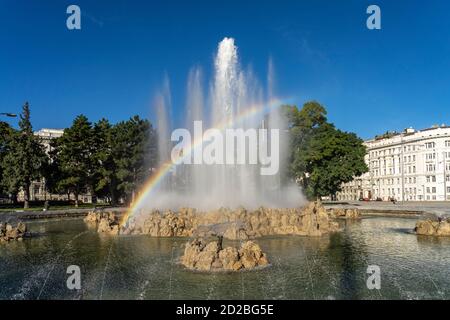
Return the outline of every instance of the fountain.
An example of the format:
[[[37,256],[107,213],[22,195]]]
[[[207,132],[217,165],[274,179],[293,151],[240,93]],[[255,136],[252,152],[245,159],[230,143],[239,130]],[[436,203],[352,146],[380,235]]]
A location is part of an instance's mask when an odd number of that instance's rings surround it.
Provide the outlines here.
[[[269,261],[258,245],[249,239],[273,235],[293,235],[318,236],[339,230],[337,223],[330,220],[326,211],[320,202],[306,203],[298,186],[293,183],[282,183],[286,162],[285,157],[288,145],[287,124],[278,107],[283,103],[273,98],[273,65],[269,61],[268,92],[267,96],[252,71],[241,68],[234,39],[226,38],[219,43],[214,65],[214,74],[209,87],[209,94],[204,93],[202,71],[197,67],[192,69],[188,75],[185,129],[172,129],[169,119],[171,101],[168,76],[165,80],[162,93],[158,95],[156,101],[158,132],[159,167],[142,190],[133,207],[119,225],[115,216],[92,213],[87,219],[96,222],[98,232],[110,234],[145,234],[155,237],[182,237],[195,239],[187,243],[185,253],[181,260],[186,267],[196,270],[223,270],[234,271],[267,265]],[[247,241],[238,249],[233,247],[221,248],[223,239]],[[213,235],[219,240],[206,244],[204,239]],[[236,133],[244,133],[240,138]]]
[[[186,106],[185,110],[186,118],[185,128],[194,133],[194,123],[201,121],[204,130],[216,129],[223,133],[228,129],[257,130],[279,129],[280,137],[278,154],[282,155],[279,160],[280,169],[276,174],[264,176],[260,173],[261,163],[227,164],[197,164],[202,156],[203,149],[208,147],[208,142],[197,134],[192,134],[195,147],[182,157],[190,157],[195,164],[172,164],[169,150],[173,148],[174,142],[169,139],[171,126],[168,120],[170,112],[170,93],[167,76],[164,82],[164,88],[156,100],[160,173],[158,179],[143,190],[133,209],[133,217],[142,211],[147,213],[149,209],[176,209],[182,207],[189,207],[205,210],[216,209],[220,207],[237,208],[241,206],[253,209],[263,206],[291,208],[299,206],[304,200],[297,185],[281,183],[286,165],[284,157],[288,142],[285,122],[278,107],[282,102],[273,98],[273,64],[269,62],[268,91],[267,95],[251,70],[242,68],[239,62],[238,51],[233,38],[225,38],[219,43],[214,63],[214,74],[210,82],[209,90],[204,89],[201,69],[197,66],[191,70],[188,77]],[[271,135],[257,137],[259,145],[265,145],[268,150],[271,145]],[[250,157],[247,149],[244,156]],[[179,149],[179,154],[187,151]],[[223,153],[230,150],[222,149]]]

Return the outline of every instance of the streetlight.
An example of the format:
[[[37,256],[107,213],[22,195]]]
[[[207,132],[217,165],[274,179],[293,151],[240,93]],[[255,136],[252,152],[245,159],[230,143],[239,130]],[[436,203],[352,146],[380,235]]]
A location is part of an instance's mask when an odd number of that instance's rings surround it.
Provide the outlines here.
[[[0,113],[0,115],[2,115],[8,117],[13,117],[11,118],[17,117],[17,115],[12,113],[2,112],[4,113]]]

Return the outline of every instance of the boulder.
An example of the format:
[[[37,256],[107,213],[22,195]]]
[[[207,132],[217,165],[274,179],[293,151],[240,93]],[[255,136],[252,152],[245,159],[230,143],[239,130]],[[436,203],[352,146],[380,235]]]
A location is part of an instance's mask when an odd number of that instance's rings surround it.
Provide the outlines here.
[[[119,234],[119,226],[118,221],[114,220],[110,220],[107,218],[101,218],[101,219],[98,225],[97,232],[100,233],[107,233],[113,235],[115,235]]]
[[[27,228],[25,224],[26,223],[20,222],[19,222],[17,226],[17,230],[22,234],[25,234],[27,232]]]
[[[16,227],[8,223],[0,223],[0,242],[18,241],[22,241],[24,237],[28,237],[31,235],[27,232],[27,228],[24,222],[19,222]]]
[[[418,221],[416,224],[415,230],[416,234],[420,235],[443,236],[450,236],[450,218],[442,220],[430,220],[432,219]]]
[[[331,218],[348,219],[357,219],[361,218],[361,214],[359,210],[355,208],[353,209],[333,208],[328,210],[328,213]]]
[[[188,268],[189,268],[193,269],[195,266],[198,260],[199,253],[202,251],[206,244],[204,243],[202,239],[195,239],[192,241],[187,243],[185,247],[184,255],[182,256],[181,263]]]
[[[222,264],[222,266],[224,270],[238,270],[240,269],[242,264],[238,264],[239,258],[239,253],[237,249],[233,247],[227,247],[219,252],[219,258]]]
[[[242,244],[239,250],[233,247],[227,247],[222,249],[219,241],[213,241],[206,244],[204,239],[195,239],[186,244],[184,254],[181,258],[181,263],[186,267],[193,270],[202,271],[237,271],[243,269],[249,270],[258,267],[267,266],[269,263],[265,253],[263,253],[259,245],[252,241],[248,241]]]
[[[249,269],[253,268],[257,266],[263,266],[268,264],[266,256],[262,251],[258,244],[252,241],[248,241],[241,245],[239,252],[239,256],[241,261],[244,268]]]
[[[105,233],[113,235],[118,235],[120,230],[120,223],[118,218],[114,212],[93,211],[88,213],[88,215],[83,220],[89,225],[96,227],[98,233]]]
[[[100,218],[100,214],[99,212],[91,211],[92,212],[88,212],[87,216],[83,219],[86,223],[92,223],[90,224],[97,223],[98,223]]]

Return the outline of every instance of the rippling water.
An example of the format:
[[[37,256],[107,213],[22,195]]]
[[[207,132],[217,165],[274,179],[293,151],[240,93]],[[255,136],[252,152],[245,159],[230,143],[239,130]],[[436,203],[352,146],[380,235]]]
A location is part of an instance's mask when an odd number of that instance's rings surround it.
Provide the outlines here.
[[[333,299],[450,299],[450,238],[419,237],[411,233],[417,219],[412,218],[367,217],[359,221],[342,222],[343,232],[320,238],[310,238],[293,236],[262,238],[257,241],[267,253],[272,265],[268,268],[256,271],[227,274],[207,274],[188,271],[177,263],[187,239],[179,238],[168,239],[143,236],[127,236],[113,237],[98,235],[78,219],[40,221],[29,223],[30,229],[35,235],[32,239],[18,243],[0,244],[0,298],[7,299]],[[73,291],[66,288],[66,270],[69,265],[78,265],[81,269],[82,290]],[[368,265],[378,265],[381,269],[381,290],[369,290],[366,285]]]

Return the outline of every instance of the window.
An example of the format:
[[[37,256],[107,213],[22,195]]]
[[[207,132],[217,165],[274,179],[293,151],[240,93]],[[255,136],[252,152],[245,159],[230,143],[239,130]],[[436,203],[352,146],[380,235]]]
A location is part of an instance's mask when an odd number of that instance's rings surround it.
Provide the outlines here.
[[[432,187],[432,193],[436,193],[436,187]]]
[[[448,147],[450,147],[450,140],[446,140],[445,142],[445,146]]]
[[[433,164],[427,164],[426,167],[426,171],[429,172],[434,172],[435,170],[435,165]]]
[[[450,193],[450,187],[447,187],[447,193]]]
[[[426,160],[434,160],[436,155],[435,153],[427,153],[426,156]]]
[[[431,149],[435,148],[435,143],[433,142],[427,142],[429,143],[425,143],[425,148],[427,149]]]

